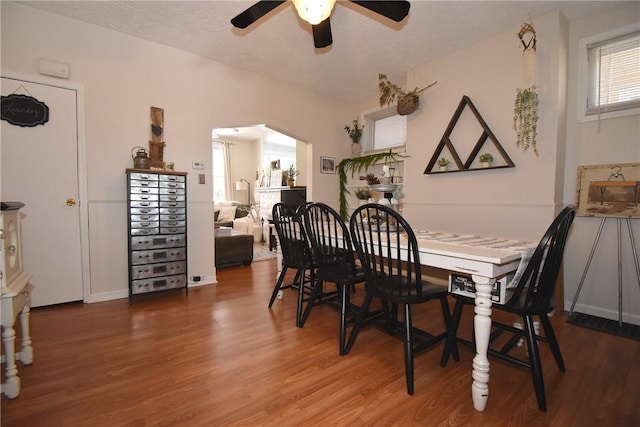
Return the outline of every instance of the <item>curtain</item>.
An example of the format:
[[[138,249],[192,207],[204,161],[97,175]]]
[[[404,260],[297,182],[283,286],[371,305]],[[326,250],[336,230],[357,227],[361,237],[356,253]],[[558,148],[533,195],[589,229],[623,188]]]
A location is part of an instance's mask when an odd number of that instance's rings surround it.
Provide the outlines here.
[[[225,194],[227,199],[229,199],[233,193],[232,191],[232,187],[230,171],[230,149],[231,143],[227,142],[221,142],[222,147],[224,167],[224,180]]]

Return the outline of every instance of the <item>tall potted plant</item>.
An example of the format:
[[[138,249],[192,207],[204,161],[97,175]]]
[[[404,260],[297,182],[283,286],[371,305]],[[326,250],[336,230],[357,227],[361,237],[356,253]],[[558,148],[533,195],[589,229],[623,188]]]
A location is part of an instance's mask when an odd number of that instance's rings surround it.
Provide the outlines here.
[[[358,156],[361,151],[361,146],[360,144],[363,133],[364,125],[360,127],[358,119],[352,121],[353,128],[348,125],[345,125],[344,128],[352,142],[351,148],[353,156]]]

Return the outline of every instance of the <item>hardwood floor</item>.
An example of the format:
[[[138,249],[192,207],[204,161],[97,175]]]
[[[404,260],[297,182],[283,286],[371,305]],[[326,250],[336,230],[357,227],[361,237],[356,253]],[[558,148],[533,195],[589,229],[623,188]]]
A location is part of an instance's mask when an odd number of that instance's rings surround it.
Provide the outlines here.
[[[406,394],[402,342],[373,327],[363,330],[349,355],[338,356],[338,314],[329,306],[315,306],[304,328],[295,327],[296,293],[286,289],[284,299],[266,308],[276,275],[275,261],[265,261],[218,270],[219,284],[190,289],[188,297],[183,291],[138,299],[130,306],[127,299],[91,304],[72,304],[32,310],[31,325],[35,361],[29,366],[18,365],[22,386],[20,397],[10,400],[2,395],[1,420],[2,427],[75,426],[156,426],[301,425],[503,426],[640,426],[640,342],[567,324],[563,318],[552,318],[568,371],[558,372],[547,345],[541,347],[548,406],[546,414],[538,410],[529,371],[492,360],[489,402],[484,413],[473,410],[470,388],[471,352],[461,347],[460,362],[450,361],[446,369],[439,366],[442,344],[416,356],[414,397]],[[418,308],[414,317],[417,326],[426,326],[429,316],[439,319],[437,303]],[[470,333],[472,314],[469,310],[463,317],[461,328]],[[443,326],[435,319],[436,329]]]

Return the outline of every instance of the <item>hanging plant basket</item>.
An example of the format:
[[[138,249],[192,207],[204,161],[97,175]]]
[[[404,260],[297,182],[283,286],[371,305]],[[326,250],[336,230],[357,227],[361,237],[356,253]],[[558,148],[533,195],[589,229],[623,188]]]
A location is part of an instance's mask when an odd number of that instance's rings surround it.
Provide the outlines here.
[[[407,94],[398,101],[397,107],[397,111],[399,115],[406,115],[410,114],[414,112],[418,109],[419,105],[419,96],[414,95],[410,94]]]
[[[379,74],[379,88],[380,94],[379,101],[381,107],[385,105],[390,106],[394,101],[398,100],[397,109],[398,115],[407,115],[416,111],[419,106],[419,99],[424,91],[437,83],[437,81],[421,89],[416,88],[409,92],[405,92],[397,85],[388,80],[387,76],[384,74]]]

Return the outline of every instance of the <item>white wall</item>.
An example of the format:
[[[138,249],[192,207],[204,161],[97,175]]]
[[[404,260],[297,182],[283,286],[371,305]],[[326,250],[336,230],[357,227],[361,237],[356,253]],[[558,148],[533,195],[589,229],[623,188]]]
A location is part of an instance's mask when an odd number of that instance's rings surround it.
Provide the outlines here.
[[[407,88],[423,87],[434,81],[439,82],[422,95],[420,109],[408,117],[407,153],[410,157],[405,160],[404,177],[406,195],[404,213],[414,227],[493,235],[536,241],[540,237],[562,205],[575,204],[576,175],[578,165],[640,162],[640,118],[636,116],[606,120],[599,123],[576,123],[578,39],[637,21],[640,14],[639,3],[631,3],[569,24],[558,11],[532,19],[537,33],[536,75],[540,96],[538,148],[539,156],[517,150],[512,123],[515,88],[523,86],[521,52],[517,35],[521,23],[515,23],[513,28],[411,70],[407,77]],[[463,95],[468,95],[492,131],[514,162],[515,168],[427,175],[423,173]],[[617,244],[615,219],[607,222],[577,306],[577,311],[617,319]],[[600,220],[580,217],[575,220],[565,254],[564,271],[564,308],[568,311],[582,275]],[[622,247],[623,317],[626,322],[640,324],[640,295],[626,224],[623,222]],[[640,246],[640,220],[631,220],[635,244]],[[358,106],[360,113],[377,107],[377,98]]]
[[[211,172],[190,170],[193,159],[211,163],[211,129],[231,123],[267,123],[314,144],[323,143],[323,154],[339,156],[341,149],[342,126],[327,126],[327,123],[341,123],[346,115],[344,104],[292,86],[181,51],[14,3],[1,2],[2,70],[36,75],[38,59],[46,58],[70,64],[71,81],[84,85],[87,150],[89,233],[91,295],[85,295],[86,302],[127,296],[127,249],[125,168],[133,166],[130,155],[132,146],[149,144],[149,110],[151,106],[165,108],[165,160],[175,162],[176,170],[188,171],[189,275],[205,275],[208,281],[215,281],[212,226],[213,222]],[[336,198],[337,176],[322,176],[322,184],[316,190],[317,199]],[[197,184],[199,172],[206,173],[206,185]],[[321,174],[313,172],[313,180]]]
[[[234,142],[230,147],[230,159],[231,163],[230,167],[231,171],[232,195],[230,195],[229,200],[235,200],[243,203],[247,203],[247,190],[238,191],[235,187],[235,182],[240,179],[244,179],[250,182],[252,193],[254,192],[255,184],[255,176],[259,166],[257,155],[259,151],[260,140]],[[255,197],[252,195],[251,199],[252,203],[256,201]],[[246,183],[243,183],[243,188],[246,188]]]
[[[569,34],[569,69],[567,107],[567,143],[563,197],[564,203],[575,203],[577,166],[640,162],[640,116],[635,116],[607,119],[596,122],[579,123],[577,119],[578,43],[580,39],[638,22],[640,15],[640,2],[630,2],[605,14],[594,15],[571,23]],[[576,311],[618,320],[618,244],[616,219],[607,219],[591,265],[589,269],[576,307]],[[570,306],[584,271],[601,222],[601,218],[577,217],[565,255],[565,306]],[[622,221],[621,240],[623,321],[640,324],[640,288],[637,279],[626,221]],[[631,219],[632,233],[636,245],[640,250],[640,219]]]
[[[566,24],[558,12],[533,19],[538,36],[536,60],[536,71],[541,101],[539,134],[537,139],[538,157],[531,150],[524,152],[517,149],[512,128],[513,107],[517,87],[523,88],[522,65],[522,53],[517,35],[520,23],[514,23],[514,27],[461,50],[456,51],[410,71],[407,87],[423,87],[434,81],[439,82],[422,95],[420,110],[409,116],[407,153],[410,157],[405,160],[406,216],[415,227],[459,232],[485,234],[521,239],[538,240],[557,212],[561,198],[556,187],[558,152],[563,152],[564,140],[558,137],[559,123],[564,123],[564,111],[558,88],[563,86],[566,73],[558,73],[560,51],[567,42],[562,30]],[[496,138],[515,164],[514,168],[469,171],[443,174],[423,174],[464,94],[468,96]],[[455,127],[451,142],[464,162],[480,136],[479,124],[476,131],[458,135]],[[487,140],[485,147],[493,147],[491,141]],[[473,119],[467,108],[464,114]]]

